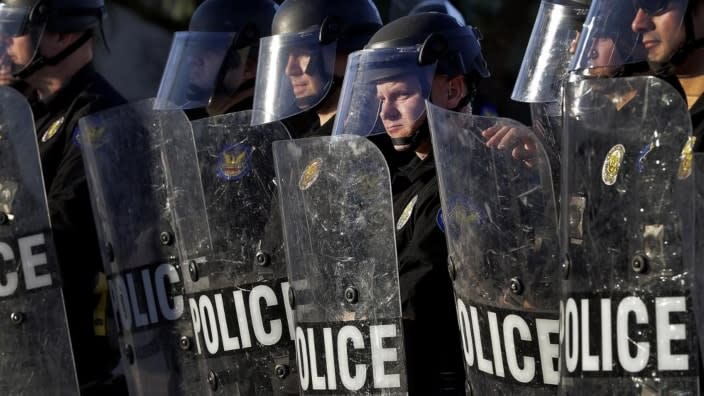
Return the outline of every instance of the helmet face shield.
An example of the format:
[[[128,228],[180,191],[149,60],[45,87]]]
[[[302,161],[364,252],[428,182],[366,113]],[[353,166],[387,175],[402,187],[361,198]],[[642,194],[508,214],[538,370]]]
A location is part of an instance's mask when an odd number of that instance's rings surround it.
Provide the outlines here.
[[[386,132],[392,137],[408,135],[417,129],[425,113],[425,100],[429,98],[436,64],[418,65],[418,49],[414,47],[361,50],[350,54],[333,131],[333,135],[348,134],[368,136]]]
[[[624,65],[647,61],[656,63],[669,61],[677,47],[667,49],[668,44],[683,26],[687,0],[594,0],[584,25],[570,69],[591,76],[611,76]],[[643,18],[649,18],[669,12],[668,32],[654,32],[655,25],[651,21],[644,24],[653,27],[648,29],[643,28]],[[653,42],[652,37],[657,33],[658,43]],[[673,37],[664,37],[665,34]]]
[[[558,100],[561,83],[566,75],[572,56],[571,48],[577,39],[579,31],[582,27],[588,10],[587,6],[558,4],[545,0],[541,3],[531,36],[511,98],[516,101],[532,103],[538,103],[553,102]]]
[[[328,94],[332,85],[335,65],[336,43],[324,44],[319,43],[319,28],[306,32],[275,35],[261,39],[253,106],[252,125],[257,125],[287,118],[310,109],[322,102]]]
[[[39,44],[46,28],[46,23],[29,24],[29,10],[25,7],[13,7],[1,2],[0,5],[0,83],[4,84],[8,79],[12,78],[11,74],[20,71],[31,63],[38,51]]]
[[[155,109],[186,109],[206,107],[215,94],[227,87],[234,92],[241,83],[250,47],[235,49],[234,45],[236,33],[226,32],[176,32],[167,63],[160,85],[155,103]]]

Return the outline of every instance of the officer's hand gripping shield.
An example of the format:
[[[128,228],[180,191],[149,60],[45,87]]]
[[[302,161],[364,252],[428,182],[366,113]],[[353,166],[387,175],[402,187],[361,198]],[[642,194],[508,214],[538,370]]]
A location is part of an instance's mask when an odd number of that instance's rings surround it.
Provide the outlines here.
[[[691,125],[687,107],[679,93],[664,81],[650,76],[613,79],[591,79],[566,85],[563,154],[561,225],[561,254],[564,268],[561,296],[562,360],[560,394],[581,395],[606,394],[699,394],[697,348],[691,295],[693,280],[690,240],[693,236],[692,148]]]
[[[292,311],[288,299],[288,285],[279,215],[272,148],[272,141],[290,139],[288,130],[279,122],[250,127],[251,112],[246,111],[193,121],[193,132],[173,137],[172,143],[184,149],[169,151],[178,157],[168,158],[171,174],[176,175],[169,186],[184,277],[185,302],[193,323],[195,348],[203,387],[202,394],[269,395],[296,394],[298,390],[293,343]]]
[[[192,330],[183,291],[183,276],[180,268],[167,187],[172,178],[189,177],[181,174],[170,174],[166,159],[176,157],[183,148],[176,143],[176,137],[190,132],[190,124],[182,111],[154,111],[152,99],[106,110],[80,119],[80,137],[98,231],[102,246],[102,256],[118,327],[124,369],[131,395],[190,395],[200,387],[195,361]]]
[[[36,395],[53,394],[61,395],[80,394],[71,347],[59,267],[53,239],[36,135],[31,108],[24,97],[12,88],[0,87],[0,256],[2,260],[0,266],[0,393]]]
[[[556,286],[559,270],[556,257],[558,251],[556,210],[549,161],[542,145],[530,129],[513,120],[478,116],[450,111],[428,103],[428,118],[432,137],[442,204],[442,219],[446,233],[449,251],[448,267],[454,287],[467,379],[474,394],[510,394],[519,392],[534,395],[554,395],[559,377],[557,361],[559,345],[558,334],[558,298]]]
[[[396,395],[406,394],[405,363],[401,322],[401,313],[392,203],[388,168],[379,150],[365,138],[344,135],[332,137],[305,139],[274,143],[274,155],[279,186],[285,243],[295,327],[295,341],[302,395],[326,390],[338,394],[355,394],[361,392],[373,394]]]

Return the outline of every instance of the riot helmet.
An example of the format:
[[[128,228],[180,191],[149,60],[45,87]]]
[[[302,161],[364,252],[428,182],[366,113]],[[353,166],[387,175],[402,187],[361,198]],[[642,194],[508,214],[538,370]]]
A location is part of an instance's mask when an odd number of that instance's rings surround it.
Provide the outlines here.
[[[694,38],[692,10],[693,5],[686,0],[594,0],[589,11],[570,70],[591,74],[588,70],[598,68],[615,69],[630,65],[647,62],[653,65],[681,62],[691,50],[702,45],[703,40]],[[659,37],[659,44],[653,41],[649,33],[652,22],[638,23],[646,18],[658,17],[668,13],[672,35],[684,28],[687,38],[678,47],[660,54],[667,47],[662,43],[674,40],[674,38]],[[641,26],[648,25],[648,29]]]
[[[188,31],[176,32],[155,102],[156,109],[187,109],[204,108],[210,116],[227,112],[234,106],[248,101],[253,94],[257,58],[260,38],[270,35],[272,20],[278,6],[271,0],[206,0],[196,10],[191,18]]]
[[[451,78],[462,75],[468,90],[457,105],[457,109],[463,108],[472,100],[479,80],[490,75],[481,51],[479,31],[474,27],[460,24],[450,15],[432,12],[406,16],[393,21],[378,31],[363,50],[350,55],[339,105],[338,116],[335,121],[334,134],[353,134],[366,136],[387,132],[397,150],[411,150],[417,148],[420,143],[429,136],[425,120],[425,100],[430,98],[434,77],[444,75]]]
[[[542,0],[518,76],[511,97],[515,101],[531,103],[538,103],[557,102],[560,95],[560,87],[567,74],[567,70],[574,52],[573,44],[578,38],[587,14],[590,0],[573,1],[569,0]]]
[[[456,7],[451,4],[448,0],[423,0],[413,7],[408,13],[408,15],[413,15],[426,12],[435,12],[447,14],[455,18],[460,24],[465,25],[466,23],[465,19]]]
[[[1,0],[0,5],[0,31],[9,41],[7,51],[12,59],[15,78],[25,79],[45,66],[52,66],[56,65],[72,54],[93,37],[93,29],[98,28],[103,31],[102,21],[105,15],[105,9],[103,0]],[[45,56],[39,49],[39,45],[45,32],[54,33],[73,33],[83,32],[79,39],[54,56]]]
[[[345,55],[362,48],[382,24],[378,11],[371,0],[285,0],[275,14],[272,26],[272,36],[261,39],[260,52],[254,98],[252,124],[256,125],[286,118],[308,111],[313,111],[330,96],[336,85],[341,84],[342,76],[334,75],[339,55]]]

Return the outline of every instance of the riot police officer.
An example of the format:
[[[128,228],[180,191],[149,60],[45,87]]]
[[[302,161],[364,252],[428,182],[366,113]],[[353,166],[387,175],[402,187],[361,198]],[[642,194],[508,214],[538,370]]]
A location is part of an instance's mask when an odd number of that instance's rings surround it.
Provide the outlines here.
[[[704,24],[704,2],[700,0],[678,2],[650,1],[636,1],[637,13],[632,22],[632,30],[642,36],[641,42],[647,53],[647,59],[653,69],[659,73],[666,73],[675,75],[684,92],[692,119],[693,127],[693,133],[697,138],[694,151],[702,151],[702,144],[704,128],[704,37],[702,31]]]
[[[396,150],[415,153],[415,157],[394,176],[392,183],[400,282],[410,394],[463,394],[464,373],[451,284],[447,269],[447,254],[434,161],[424,102],[426,98],[438,106],[459,111],[471,111],[471,103],[480,80],[490,75],[481,52],[479,32],[474,27],[462,25],[449,15],[437,13],[422,13],[397,19],[380,29],[370,40],[364,50],[354,54],[350,59],[340,102],[340,117],[336,121],[334,132],[368,135],[384,132],[389,135]]]
[[[3,31],[12,30],[11,39],[6,51],[13,63],[13,77],[28,84],[35,98],[32,103],[45,185],[58,256],[63,274],[67,312],[80,384],[85,393],[98,392],[105,394],[111,389],[122,392],[118,385],[112,386],[111,370],[116,365],[117,355],[110,348],[105,332],[105,307],[96,304],[100,297],[93,294],[100,267],[100,258],[80,148],[75,142],[78,120],[85,115],[122,102],[122,98],[94,69],[92,65],[94,30],[102,27],[102,19],[105,13],[103,1],[45,0],[7,0],[0,4],[3,14],[12,18],[3,18]],[[94,314],[98,321],[93,325]]]
[[[260,38],[270,35],[272,20],[278,6],[272,0],[241,1],[207,0],[197,8],[191,18],[188,31],[176,33],[160,86],[155,105],[158,109],[180,108],[185,110],[192,119],[251,109]]]
[[[343,75],[348,54],[362,48],[374,32],[383,25],[376,6],[370,0],[337,1],[333,0],[287,0],[282,3],[273,19],[272,36],[261,39],[261,58],[258,66],[257,79],[255,86],[253,124],[285,119],[304,112],[316,114],[317,122],[311,131],[293,131],[294,138],[305,134],[312,136],[330,135],[337,106]]]

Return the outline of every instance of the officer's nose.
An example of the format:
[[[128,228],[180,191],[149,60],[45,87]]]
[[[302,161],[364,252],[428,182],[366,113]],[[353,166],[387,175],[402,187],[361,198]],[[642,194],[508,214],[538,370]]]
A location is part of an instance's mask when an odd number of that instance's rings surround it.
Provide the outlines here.
[[[294,55],[289,55],[288,58],[287,64],[285,70],[285,75],[288,76],[297,76],[302,74],[302,70],[300,66],[299,59],[299,57]]]
[[[647,13],[641,8],[639,8],[632,22],[632,28],[633,32],[637,33],[641,33],[653,30],[654,26],[651,16]]]
[[[389,120],[393,120],[397,118],[399,113],[396,108],[391,101],[387,100],[382,100],[380,108],[380,117],[382,121]]]

